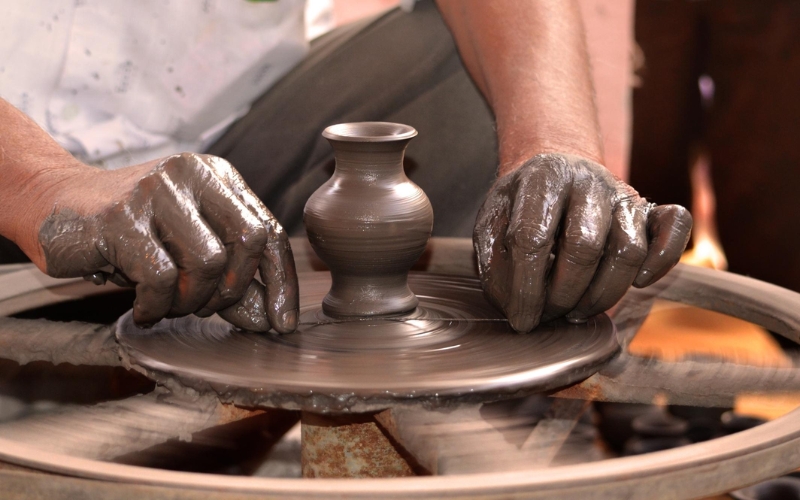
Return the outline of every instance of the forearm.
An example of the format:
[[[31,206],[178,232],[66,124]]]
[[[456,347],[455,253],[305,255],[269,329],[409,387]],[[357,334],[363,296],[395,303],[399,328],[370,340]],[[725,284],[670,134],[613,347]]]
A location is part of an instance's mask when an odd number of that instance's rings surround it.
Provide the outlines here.
[[[44,269],[44,258],[38,240],[38,230],[42,221],[52,209],[61,183],[87,168],[61,147],[31,119],[4,100],[0,99],[0,193],[0,234],[14,241],[40,268]]]
[[[497,122],[500,161],[499,174],[504,175],[514,170],[535,155],[548,152],[579,155],[602,164],[603,154],[581,17],[577,4],[571,0],[519,0],[504,2],[480,0],[436,0],[439,8],[455,39],[464,64],[492,108]]]

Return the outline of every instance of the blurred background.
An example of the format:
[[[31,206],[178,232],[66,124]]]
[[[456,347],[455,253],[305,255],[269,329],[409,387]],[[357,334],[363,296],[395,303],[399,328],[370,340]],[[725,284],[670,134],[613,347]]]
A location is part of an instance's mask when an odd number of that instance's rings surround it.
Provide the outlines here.
[[[696,221],[692,243],[684,258],[685,263],[733,271],[800,292],[800,232],[796,219],[800,211],[800,91],[800,2],[785,0],[580,0],[593,72],[607,167],[655,203],[677,203],[690,207]],[[800,403],[800,394],[787,394],[781,397],[752,395],[738,399],[730,409],[696,409],[657,402],[653,405],[597,405],[586,418],[589,436],[574,438],[596,443],[595,423],[604,441],[603,456],[641,453],[700,441],[741,430],[789,412]],[[685,359],[722,359],[744,365],[783,367],[798,366],[797,348],[759,327],[729,317],[672,303],[658,303],[629,348],[631,354],[673,361]],[[0,392],[6,396],[0,405],[10,416],[12,402],[21,401],[18,411],[43,411],[62,402],[89,402],[152,390],[151,382],[120,369],[108,369],[102,373],[81,371],[86,377],[68,388],[52,383],[73,368],[38,365],[23,367],[5,360],[0,365]],[[401,4],[401,0],[309,0],[306,14],[310,36],[318,36],[336,27],[371,16]],[[87,321],[112,322],[129,307],[131,295],[123,304],[87,304]],[[75,305],[28,314],[27,318],[75,319]],[[108,385],[84,395],[76,387],[89,390],[88,380],[108,380]],[[283,449],[295,454],[297,435]],[[98,310],[108,315],[98,319]]]
[[[748,1],[744,0],[580,0],[586,28],[608,169],[628,180],[640,193],[656,203],[676,203],[690,207],[695,219],[694,251],[686,258],[800,291],[800,233],[795,222],[800,206],[800,40],[800,3],[787,0]],[[332,25],[341,25],[400,4],[400,0],[324,0],[333,5]]]

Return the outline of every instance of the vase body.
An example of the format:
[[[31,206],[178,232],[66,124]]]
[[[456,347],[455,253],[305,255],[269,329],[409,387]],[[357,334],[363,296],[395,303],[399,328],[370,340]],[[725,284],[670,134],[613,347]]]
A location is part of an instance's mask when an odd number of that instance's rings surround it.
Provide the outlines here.
[[[380,122],[363,122],[330,126],[323,133],[333,147],[336,164],[333,176],[310,197],[304,209],[304,222],[310,243],[317,254],[331,270],[332,286],[323,303],[323,312],[332,317],[391,315],[413,310],[419,301],[407,285],[408,272],[423,252],[432,230],[433,212],[429,201],[422,189],[408,179],[403,168],[403,157],[407,144],[416,134],[416,130],[406,125]]]

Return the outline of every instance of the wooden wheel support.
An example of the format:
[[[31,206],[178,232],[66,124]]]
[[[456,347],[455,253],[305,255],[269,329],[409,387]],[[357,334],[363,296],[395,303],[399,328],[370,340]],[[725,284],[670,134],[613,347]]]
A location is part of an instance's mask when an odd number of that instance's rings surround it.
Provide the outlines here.
[[[369,413],[349,415],[322,415],[304,411],[301,418],[302,436],[302,466],[303,478],[378,478],[407,477],[415,475],[412,465],[405,459],[388,433],[383,430],[375,415]]]

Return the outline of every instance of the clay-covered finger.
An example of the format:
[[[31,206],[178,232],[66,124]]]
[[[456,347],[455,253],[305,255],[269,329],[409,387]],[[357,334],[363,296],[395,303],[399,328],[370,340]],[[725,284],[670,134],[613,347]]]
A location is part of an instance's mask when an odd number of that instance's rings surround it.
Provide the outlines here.
[[[616,208],[612,219],[604,254],[590,285],[575,308],[566,317],[571,320],[582,320],[607,310],[619,301],[632,284],[647,254],[647,203],[640,199],[620,203]]]
[[[267,244],[259,263],[259,270],[262,281],[266,284],[265,308],[271,326],[280,333],[289,333],[296,329],[298,319],[299,293],[296,270],[288,236],[273,215],[250,189],[237,171],[226,161],[217,157],[206,155],[205,159],[219,174],[227,179],[227,185],[242,202],[261,222],[267,233]]]
[[[299,289],[296,271],[288,236],[277,221],[267,227],[270,238],[259,264],[260,277],[266,286],[266,295],[265,302],[266,314],[270,324],[278,333],[291,333],[297,328],[299,303]]]
[[[186,201],[192,194],[187,187],[177,186],[164,183],[158,189],[158,193],[152,197],[155,216],[154,222],[159,238],[171,256],[178,270],[178,284],[169,314],[171,316],[181,316],[195,312],[207,304],[216,289],[226,263],[226,252],[222,243],[200,214],[195,205]]]
[[[252,192],[240,174],[230,163],[223,159],[212,155],[201,155],[206,163],[221,177],[225,179],[227,186],[231,191],[241,202],[246,207],[250,210],[266,229],[274,225],[280,227],[274,216],[258,197]],[[271,237],[268,230],[268,241]]]
[[[169,254],[160,250],[155,252],[160,260],[164,261],[165,265],[144,269],[140,277],[135,273],[126,272],[136,284],[136,297],[133,307],[133,318],[135,323],[142,326],[151,325],[159,321],[168,315],[170,306],[177,287],[177,271],[174,265],[165,264],[169,258]]]
[[[283,273],[295,274],[295,281],[283,279],[283,289],[281,283],[274,281],[268,284],[273,290],[278,289],[270,298],[267,288],[256,280],[252,281],[245,293],[237,303],[217,312],[221,317],[239,328],[250,331],[259,332],[269,331],[271,327],[280,333],[289,333],[295,330],[297,326],[298,289],[296,287],[296,273],[292,265],[292,270],[283,269]],[[266,275],[275,276],[275,269],[265,256],[264,264],[261,269],[262,277]],[[287,282],[294,284],[296,288],[286,287]]]
[[[135,209],[125,204],[118,204],[101,217],[95,218],[94,222],[98,227],[93,244],[111,268],[103,271],[110,273],[110,279],[116,283],[133,284],[136,290],[136,297],[133,308],[133,319],[139,326],[149,326],[166,317],[171,307],[178,284],[178,269],[171,256],[158,237],[155,226],[150,216],[151,208],[149,198],[137,203]]]
[[[257,332],[266,332],[270,330],[270,325],[266,312],[266,290],[264,286],[256,280],[252,280],[248,288],[240,299],[234,304],[224,309],[218,311],[219,316],[240,329]]]
[[[178,269],[168,252],[149,227],[137,235],[126,234],[124,238],[113,239],[115,246],[110,249],[117,268],[127,279],[135,284],[136,296],[133,307],[133,318],[135,323],[141,326],[148,326],[156,323],[169,314],[178,285]]]
[[[566,211],[553,270],[551,274],[545,312],[548,317],[560,317],[573,309],[587,289],[601,259],[611,222],[613,207],[611,193],[605,184],[590,177],[585,179],[575,181],[572,186],[569,204]]]
[[[509,291],[511,271],[510,266],[510,255],[505,243],[505,237],[507,233],[512,203],[511,177],[501,180],[495,185],[478,213],[473,233],[473,243],[477,259],[478,269],[484,294],[489,301],[500,310],[504,312]]]
[[[634,282],[634,286],[641,288],[655,283],[677,264],[689,240],[692,226],[692,217],[688,210],[678,205],[665,205],[652,208],[648,215],[648,228],[649,246],[647,256],[638,273]]]
[[[258,218],[241,200],[227,184],[228,180],[203,162],[204,166],[197,169],[199,174],[194,180],[195,190],[199,204],[199,212],[224,245],[227,257],[226,264],[216,290],[202,311],[210,313],[227,307],[237,302],[244,294],[254,277],[260,259],[266,246],[268,238],[267,230]]]
[[[514,199],[514,204],[505,240],[511,259],[511,282],[506,305],[504,310],[512,327],[519,332],[528,332],[537,326],[542,316],[546,295],[546,280],[550,262],[550,254],[555,242],[556,232],[565,207],[567,192],[563,187],[567,183],[561,172],[545,169],[536,171],[519,179]],[[558,186],[558,189],[543,189],[542,186]]]

